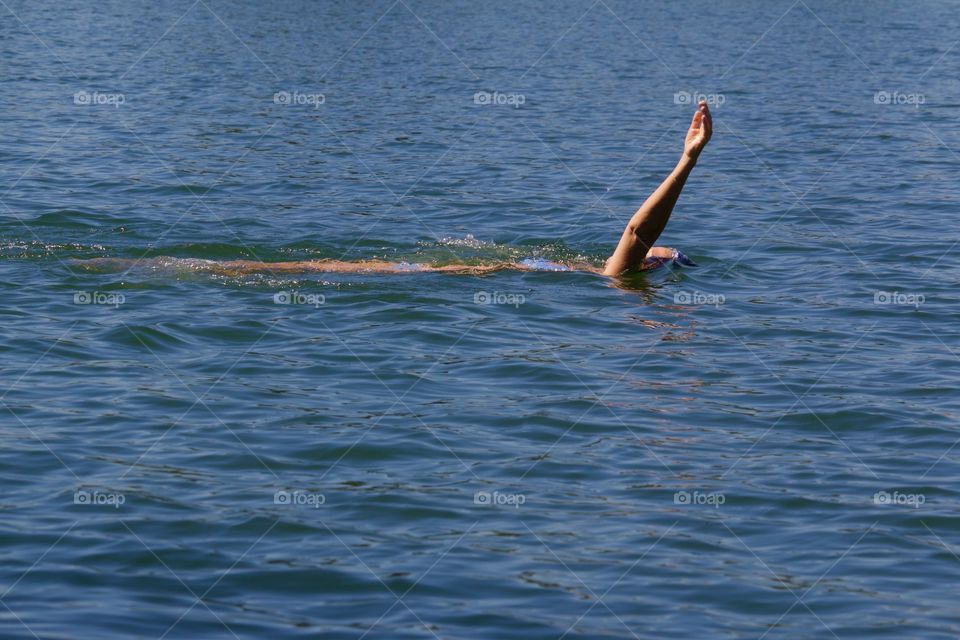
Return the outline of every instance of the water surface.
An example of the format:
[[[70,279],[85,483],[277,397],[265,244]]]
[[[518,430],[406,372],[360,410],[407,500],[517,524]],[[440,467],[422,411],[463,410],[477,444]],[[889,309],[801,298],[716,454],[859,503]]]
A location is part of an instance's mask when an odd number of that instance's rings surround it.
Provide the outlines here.
[[[3,560],[0,635],[12,638],[365,638],[956,638],[960,630],[953,588],[959,568],[958,472],[956,179],[960,138],[955,8],[946,3],[847,3],[455,2],[7,2],[0,17],[0,240]],[[609,254],[627,218],[676,162],[695,93],[714,101],[715,132],[660,243],[688,253],[700,266],[612,280],[588,273],[258,275],[225,277],[190,267],[190,260],[369,259],[482,262],[537,257],[598,263]],[[182,258],[173,269],[149,260],[127,271],[83,269],[82,259]]]

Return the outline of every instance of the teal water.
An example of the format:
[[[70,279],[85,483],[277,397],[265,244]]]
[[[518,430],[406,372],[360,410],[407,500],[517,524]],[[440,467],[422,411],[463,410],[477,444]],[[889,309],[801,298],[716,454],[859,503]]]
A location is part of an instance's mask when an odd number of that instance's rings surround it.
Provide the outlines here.
[[[955,594],[960,560],[957,248],[960,89],[955,7],[948,3],[705,2],[304,2],[6,2],[0,8],[0,264],[2,384],[0,638],[956,638],[960,633]],[[627,218],[676,162],[696,92],[714,101],[715,132],[660,243],[680,248],[700,265],[612,280],[588,273],[216,276],[190,260],[380,259],[483,262],[528,257],[599,262],[609,254]],[[82,259],[146,259],[127,271],[85,269]]]

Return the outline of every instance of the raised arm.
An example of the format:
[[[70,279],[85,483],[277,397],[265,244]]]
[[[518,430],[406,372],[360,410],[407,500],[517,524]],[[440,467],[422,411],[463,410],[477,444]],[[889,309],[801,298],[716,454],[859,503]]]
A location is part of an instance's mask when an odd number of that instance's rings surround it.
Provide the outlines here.
[[[638,269],[665,227],[682,190],[687,178],[695,165],[700,153],[710,139],[712,132],[712,122],[708,107],[704,101],[700,103],[686,135],[683,155],[673,171],[646,200],[629,221],[613,254],[606,262],[604,275],[618,275],[628,270]]]

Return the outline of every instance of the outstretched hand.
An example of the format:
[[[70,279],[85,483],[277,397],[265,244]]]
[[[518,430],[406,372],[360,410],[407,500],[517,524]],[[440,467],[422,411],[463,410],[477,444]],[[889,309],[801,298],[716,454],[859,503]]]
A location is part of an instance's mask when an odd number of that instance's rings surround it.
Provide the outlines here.
[[[695,113],[685,139],[684,155],[696,161],[700,153],[712,136],[712,119],[709,110],[705,101],[701,101],[698,106],[698,110]]]

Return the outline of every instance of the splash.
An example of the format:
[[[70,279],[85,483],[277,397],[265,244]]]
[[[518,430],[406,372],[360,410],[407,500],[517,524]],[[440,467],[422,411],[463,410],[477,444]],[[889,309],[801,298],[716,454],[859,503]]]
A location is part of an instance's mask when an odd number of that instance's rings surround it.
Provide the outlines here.
[[[464,238],[446,237],[441,238],[438,242],[429,244],[421,243],[417,243],[421,246],[438,246],[465,247],[473,249],[495,248],[498,246],[495,242],[489,241],[484,241],[476,239],[473,234],[467,234]]]

